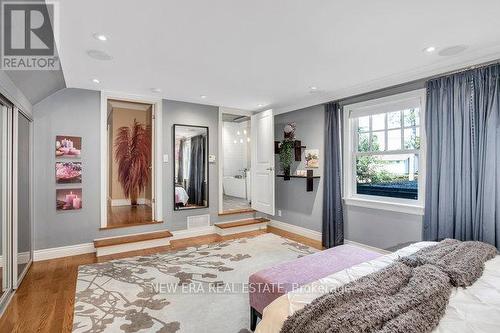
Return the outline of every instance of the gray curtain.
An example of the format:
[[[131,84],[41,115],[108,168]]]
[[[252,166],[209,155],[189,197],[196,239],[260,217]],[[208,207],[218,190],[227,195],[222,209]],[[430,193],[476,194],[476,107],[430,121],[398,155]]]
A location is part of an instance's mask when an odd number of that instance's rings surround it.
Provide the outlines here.
[[[324,175],[323,186],[324,190],[323,197],[323,213],[322,236],[322,245],[327,248],[343,244],[344,240],[344,235],[343,212],[341,187],[342,189],[341,156],[341,111],[337,103],[329,103],[325,105],[325,144]]]
[[[177,177],[177,184],[183,184],[184,177],[183,170],[184,156],[184,151],[185,139],[180,139],[179,143],[178,160],[177,164],[178,168]]]
[[[201,135],[191,138],[191,152],[190,159],[189,182],[188,191],[189,203],[200,206],[204,206],[205,195],[206,153],[206,137]]]
[[[426,200],[424,222],[424,239],[429,240],[438,240],[449,237],[464,240],[477,240],[487,242],[500,248],[500,99],[500,66],[496,64],[491,66],[472,70],[440,78],[427,82],[427,104],[426,113],[427,159]]]

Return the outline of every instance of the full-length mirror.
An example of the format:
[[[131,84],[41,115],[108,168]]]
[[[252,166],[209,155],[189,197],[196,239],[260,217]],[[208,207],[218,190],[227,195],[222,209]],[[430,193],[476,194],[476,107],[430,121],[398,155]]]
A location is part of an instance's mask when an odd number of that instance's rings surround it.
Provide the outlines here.
[[[208,208],[208,127],[177,124],[173,126],[174,146],[174,209],[178,210],[202,208]]]

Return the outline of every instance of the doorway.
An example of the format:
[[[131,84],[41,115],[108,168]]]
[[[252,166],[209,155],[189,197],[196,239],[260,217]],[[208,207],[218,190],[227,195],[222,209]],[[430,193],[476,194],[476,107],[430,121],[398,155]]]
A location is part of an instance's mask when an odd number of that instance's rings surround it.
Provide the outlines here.
[[[220,206],[220,210],[222,214],[228,214],[252,211],[251,178],[251,123],[249,115],[238,113],[231,113],[221,112],[220,119],[220,124],[222,129],[221,138],[221,153],[222,195]]]
[[[108,99],[107,104],[107,216],[106,228],[124,227],[134,225],[146,224],[154,222],[154,170],[153,166],[154,148],[154,113],[152,104],[119,100],[115,99]]]

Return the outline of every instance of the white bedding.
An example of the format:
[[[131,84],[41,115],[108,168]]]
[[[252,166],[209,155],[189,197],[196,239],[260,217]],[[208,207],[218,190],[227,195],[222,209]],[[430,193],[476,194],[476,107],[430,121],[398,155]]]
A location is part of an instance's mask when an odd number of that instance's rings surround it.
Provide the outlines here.
[[[455,288],[452,292],[449,304],[444,315],[434,333],[500,333],[500,254],[486,263],[484,272],[481,278],[469,288],[465,289]],[[387,266],[400,257],[409,255],[435,242],[420,242],[404,248],[398,251],[352,267],[336,273],[311,283],[278,298],[266,307],[263,311],[263,320],[257,325],[256,333],[278,333],[287,317],[302,308],[316,298],[329,291],[363,276],[379,270]]]
[[[189,197],[186,191],[183,187],[177,186],[175,186],[175,202],[177,203],[181,203],[185,205],[186,205],[189,199]]]

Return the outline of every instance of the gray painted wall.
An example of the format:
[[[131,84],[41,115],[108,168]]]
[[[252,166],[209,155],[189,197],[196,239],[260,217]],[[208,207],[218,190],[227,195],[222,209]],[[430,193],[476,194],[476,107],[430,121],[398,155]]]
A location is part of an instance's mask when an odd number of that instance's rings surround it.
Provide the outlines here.
[[[417,215],[351,206],[344,206],[345,216],[345,239],[384,249],[391,248],[403,244],[422,240],[422,217]],[[282,178],[276,178],[276,216],[270,217],[276,220],[316,231],[321,232],[323,189],[323,178],[314,181],[314,192],[305,192],[305,180],[299,179],[293,179],[285,182]],[[287,113],[280,114],[275,117],[275,140],[283,140],[283,126],[289,122],[297,122],[296,138],[301,140],[303,144],[309,148],[320,148],[320,168],[314,173],[323,176],[324,156],[324,105],[319,105]],[[305,169],[304,161],[294,164],[292,172],[297,169]],[[279,168],[279,158],[276,156],[276,167]],[[378,98],[382,95],[373,95],[369,98]],[[281,210],[282,216],[278,216],[278,210]],[[398,90],[391,93],[397,93],[402,92]],[[357,100],[352,102],[360,101],[359,97]]]
[[[218,146],[218,107],[174,101],[163,100],[163,148],[165,153],[169,154],[169,163],[164,164],[163,175],[164,220],[169,230],[181,230],[187,228],[187,217],[195,215],[210,214],[212,224],[221,221],[227,221],[246,218],[254,216],[254,214],[247,214],[232,216],[218,217],[218,202],[219,198],[218,189],[218,165],[219,161]],[[209,163],[209,207],[202,209],[186,210],[174,211],[173,186],[173,124],[205,126],[209,126],[209,154],[216,154],[216,163]]]
[[[34,183],[35,249],[40,249],[79,244],[91,242],[97,238],[168,229],[173,230],[186,229],[186,216],[210,213],[212,223],[236,218],[232,217],[219,218],[217,214],[218,186],[217,187],[218,176],[216,164],[209,164],[209,208],[177,212],[173,212],[172,141],[172,125],[176,123],[209,126],[209,152],[217,156],[218,108],[210,106],[163,100],[163,152],[169,155],[169,163],[163,164],[163,198],[164,224],[150,225],[100,231],[100,178],[99,124],[100,120],[100,93],[96,91],[66,88],[57,92],[34,106],[34,157],[35,179]],[[54,145],[56,135],[65,135],[82,136],[82,155],[81,160],[83,164],[82,186],[83,190],[83,207],[80,211],[57,212],[55,208],[55,168]],[[244,218],[254,215],[241,215],[237,218]],[[61,186],[57,187],[72,187],[71,185]]]
[[[272,219],[320,232],[322,228],[323,179],[314,179],[314,192],[306,192],[306,179],[292,179],[284,182],[283,178],[276,178],[276,215]],[[312,149],[319,149],[319,154],[320,164],[318,169],[314,169],[314,175],[323,176],[324,156],[324,109],[323,105],[319,105],[283,114],[277,115],[274,120],[275,124],[275,140],[279,141],[283,140],[283,129],[286,124],[290,122],[295,122],[297,126],[296,131],[296,139],[302,141],[302,145]],[[298,169],[305,170],[304,150],[302,150],[302,162],[294,162],[291,170],[292,174]],[[278,155],[276,155],[276,172],[281,174]],[[282,216],[277,216],[280,209]]]
[[[349,240],[372,246],[383,249],[399,248],[408,243],[418,242],[422,240],[422,216],[376,209],[352,206],[345,206],[345,238]]]

